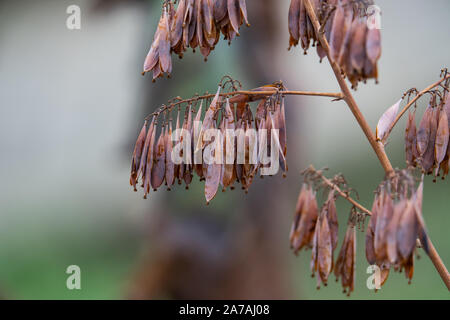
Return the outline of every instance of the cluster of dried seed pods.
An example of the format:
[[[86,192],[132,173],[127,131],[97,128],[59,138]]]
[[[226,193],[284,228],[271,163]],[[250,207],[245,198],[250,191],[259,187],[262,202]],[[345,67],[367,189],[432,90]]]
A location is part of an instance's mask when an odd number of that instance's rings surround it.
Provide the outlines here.
[[[435,93],[431,93],[432,95],[429,103],[417,128],[415,118],[416,108],[409,112],[405,133],[405,143],[406,161],[408,166],[416,167],[420,167],[425,174],[432,174],[434,170],[435,177],[439,176],[441,170],[443,180],[449,171],[450,143],[449,145],[450,122],[450,94],[445,94],[444,90],[445,100],[442,95],[439,104],[437,101],[439,96]]]
[[[381,39],[380,30],[376,28],[369,28],[367,21],[368,17],[365,11],[360,9],[367,7],[371,2],[363,0],[315,0],[311,1],[324,33],[329,44],[330,56],[340,67],[342,72],[352,84],[352,88],[356,89],[359,81],[365,81],[371,78],[378,79],[377,62],[381,55]],[[306,54],[312,40],[312,46],[317,46],[317,52],[321,60],[327,55],[319,42],[311,21],[307,13],[302,0],[291,0],[289,16],[290,47],[295,46],[300,42],[301,46]]]
[[[396,271],[400,271],[404,270],[406,277],[410,282],[413,276],[414,266],[414,255],[416,247],[417,239],[420,239],[421,245],[428,254],[428,240],[422,214],[423,182],[415,190],[415,182],[408,171],[404,170],[397,173],[396,178],[383,182],[380,186],[376,194],[372,208],[372,215],[366,231],[366,257],[369,264],[376,265],[380,268],[381,272],[380,286],[384,284],[388,277],[391,266]],[[396,192],[394,192],[394,184]]]
[[[202,119],[202,105],[209,100],[200,97],[174,102],[161,108],[151,115],[151,122],[146,121],[137,139],[132,159],[130,183],[135,189],[139,179],[144,190],[144,199],[151,189],[157,190],[163,183],[170,189],[177,179],[179,185],[184,181],[187,189],[195,173],[205,184],[205,196],[207,203],[213,199],[220,185],[224,192],[227,188],[234,189],[234,183],[240,183],[246,193],[258,172],[262,175],[275,175],[280,167],[283,171],[287,171],[286,155],[287,149],[285,110],[281,83],[252,89],[256,92],[264,90],[265,94],[235,94],[231,92],[220,95],[221,84],[206,110]],[[178,105],[178,112],[175,125],[173,127],[171,113]],[[155,140],[158,127],[158,117],[164,115],[160,130],[159,138]],[[180,106],[186,104],[183,123],[180,122]],[[253,114],[249,102],[258,101],[256,112]],[[194,110],[199,102],[198,111]]]
[[[334,263],[334,253],[338,244],[338,220],[335,202],[338,196],[333,188],[325,187],[328,192],[328,197],[319,211],[313,185],[321,176],[312,171],[304,171],[305,181],[309,181],[302,186],[298,199],[293,223],[291,228],[290,237],[291,247],[296,254],[302,249],[312,249],[312,253],[310,266],[312,275],[317,277],[317,288],[319,288],[322,282],[326,287],[329,276],[333,270],[337,280],[341,278],[343,289],[349,294],[354,290],[356,244],[355,235],[355,222],[358,216],[355,211],[352,210],[351,218],[345,238],[337,258],[336,263]],[[344,181],[341,176],[336,176],[333,183],[339,184]]]
[[[144,73],[153,71],[153,80],[163,76],[166,72],[170,77],[172,70],[171,52],[175,52],[181,59],[188,46],[194,50],[199,47],[201,53],[204,57],[206,61],[210,53],[215,47],[219,40],[221,31],[229,44],[238,35],[240,27],[244,22],[249,26],[245,0],[179,0],[176,9],[174,1],[164,1],[163,10],[151,47],[145,60],[143,69]]]

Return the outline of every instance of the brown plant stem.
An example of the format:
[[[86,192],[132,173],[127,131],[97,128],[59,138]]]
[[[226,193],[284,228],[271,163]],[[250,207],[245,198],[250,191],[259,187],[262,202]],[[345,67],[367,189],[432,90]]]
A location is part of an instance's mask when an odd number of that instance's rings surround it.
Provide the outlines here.
[[[386,137],[385,135],[384,142],[388,138],[391,132],[397,123],[400,119],[413,104],[425,94],[434,88],[438,86],[443,82],[450,78],[450,73],[442,78],[438,81],[432,84],[417,94],[400,112],[397,116],[387,132]]]
[[[345,98],[342,93],[315,92],[309,91],[300,91],[280,90],[275,90],[261,91],[245,91],[241,90],[224,93],[219,94],[222,97],[234,96],[240,94],[252,96],[258,95],[265,96],[269,96],[274,94],[278,92],[283,95],[309,96],[314,96],[327,97],[334,98],[338,100]],[[216,94],[206,94],[201,96],[195,96],[191,98],[187,99],[183,99],[179,97],[172,99],[172,102],[167,105],[168,106],[164,105],[157,110],[146,117],[145,120],[149,120],[152,116],[160,113],[168,108],[172,108],[179,105],[186,103],[190,103],[205,99],[213,98]]]
[[[352,112],[354,116],[367,138],[367,139],[375,152],[387,176],[391,176],[395,174],[389,159],[385,152],[381,142],[377,142],[374,134],[357,105],[345,80],[342,75],[339,65],[331,58],[329,46],[324,34],[320,32],[320,23],[309,0],[304,0],[304,4],[315,30],[317,36],[325,52],[344,96],[343,98]],[[432,261],[435,267],[448,289],[450,290],[450,275],[438,253],[433,246],[430,239],[429,244],[430,249],[428,255]]]
[[[372,215],[371,211],[366,208],[360,204],[355,200],[349,196],[346,192],[342,191],[337,185],[322,175],[321,171],[318,171],[311,165],[309,169],[315,172],[315,174],[321,178],[328,186],[332,188],[337,192],[339,193],[339,195],[348,201],[357,208],[359,209],[368,215]]]
[[[326,53],[328,59],[344,96],[343,99],[347,104],[364,133],[367,139],[372,147],[387,175],[395,174],[393,168],[386,154],[377,142],[375,136],[353,97],[345,79],[343,77],[339,65],[331,58],[329,45],[323,33],[320,32],[320,23],[309,0],[305,0],[304,4],[315,30],[322,47]]]

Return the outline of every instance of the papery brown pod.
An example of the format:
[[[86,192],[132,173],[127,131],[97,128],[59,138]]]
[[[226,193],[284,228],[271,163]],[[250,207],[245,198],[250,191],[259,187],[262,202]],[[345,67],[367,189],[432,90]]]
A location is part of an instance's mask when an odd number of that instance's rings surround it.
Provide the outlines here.
[[[217,192],[218,187],[220,182],[221,174],[221,168],[222,170],[221,162],[217,161],[217,158],[221,152],[222,144],[223,143],[219,138],[218,140],[214,139],[209,144],[215,144],[214,150],[214,154],[212,155],[214,158],[213,163],[207,164],[207,168],[205,176],[205,196],[207,204],[213,199]],[[211,128],[216,128],[215,121],[211,126]]]
[[[175,166],[173,161],[172,158],[172,152],[173,148],[172,141],[172,122],[170,119],[170,121],[166,126],[165,148],[165,154],[166,152],[165,159],[165,177],[166,183],[168,190],[171,190],[171,187],[174,183],[175,177],[175,169],[174,171]]]
[[[227,98],[225,106],[225,132],[224,147],[225,153],[223,171],[223,187],[226,188],[231,185],[232,185],[235,179],[234,170],[235,156],[236,158],[235,147],[235,138],[233,133],[235,128],[234,116],[229,103],[229,101]]]
[[[293,245],[295,254],[299,251],[305,246],[311,246],[317,219],[319,213],[314,191],[309,186],[305,203],[300,214],[300,220],[297,229],[294,233],[294,243]]]
[[[199,137],[197,145],[195,149],[195,151],[201,150],[205,147],[205,143],[203,139],[204,132],[208,129],[213,127],[214,117],[219,108],[219,104],[220,86],[219,86],[218,90],[209,107],[206,111],[204,118],[199,135]]]
[[[201,130],[202,122],[201,123],[202,108],[203,101],[202,101],[195,117],[193,127],[193,138],[192,143],[194,167],[194,169],[199,178],[202,179],[203,177],[203,170],[202,159],[203,149],[196,150],[196,147],[199,142],[200,134]]]
[[[436,169],[435,176],[437,176],[442,162],[447,154],[448,145],[449,141],[449,126],[447,114],[443,109],[440,113],[439,118],[435,143],[435,151]]]
[[[425,223],[422,214],[423,191],[423,181],[419,184],[418,188],[414,194],[412,198],[413,205],[415,210],[416,218],[418,225],[418,237],[421,243],[421,245],[424,250],[428,255],[429,253],[429,242],[426,229]]]
[[[134,187],[134,191],[137,191],[136,186],[140,164],[141,163],[142,151],[144,146],[146,135],[146,131],[147,121],[145,121],[143,126],[138,136],[134,149],[132,159],[131,169],[130,180],[130,185]]]
[[[340,2],[337,6],[336,11],[334,15],[333,22],[331,27],[330,40],[329,39],[330,47],[330,56],[333,60],[337,62],[345,35],[345,18],[346,14],[344,6]]]
[[[398,249],[399,257],[404,261],[408,260],[413,253],[416,246],[416,241],[418,233],[418,224],[417,217],[414,206],[413,202],[409,199],[406,208],[400,218],[397,231],[397,245]]]
[[[326,204],[327,216],[328,223],[330,231],[331,237],[332,249],[332,253],[336,249],[338,242],[338,223],[337,212],[335,202],[335,194],[333,189],[329,194],[328,197]]]
[[[347,71],[345,66],[344,66],[346,61],[348,60],[350,53],[350,48],[353,32],[353,12],[352,10],[348,12],[347,13],[344,20],[343,29],[342,31],[344,35],[339,53],[336,61],[346,72],[351,71],[351,69]]]
[[[449,171],[450,145],[450,143],[449,142],[447,149],[447,153],[443,160],[441,164],[441,169],[443,172],[442,178],[443,180],[448,173]],[[447,115],[447,117],[449,120],[449,133],[450,131],[450,94],[446,93],[446,98],[443,109]]]
[[[184,170],[183,180],[185,181],[186,189],[188,189],[190,184],[192,180],[192,173],[193,169],[192,160],[192,155],[191,148],[189,148],[184,156],[184,164],[185,162]],[[185,124],[183,128],[185,132],[186,135],[191,139],[192,139],[192,107],[191,104],[187,110],[186,108],[187,115]],[[192,145],[192,142],[187,141],[189,147],[190,146]]]
[[[376,139],[383,142],[386,136],[389,132],[388,132],[395,120],[402,99],[400,99],[400,100],[384,112],[382,116],[380,118],[377,125],[376,130]]]
[[[300,1],[299,23],[299,30],[300,42],[301,46],[304,50],[304,54],[306,54],[306,52],[309,47],[309,40],[307,31],[308,17],[305,6],[303,1]]]
[[[373,203],[371,212],[372,214],[370,218],[366,232],[365,243],[365,248],[366,258],[369,264],[372,265],[376,263],[376,258],[374,244],[375,233],[376,227],[377,217],[380,210],[383,199],[382,200],[383,193],[379,194],[381,195],[376,195]]]
[[[312,252],[310,265],[310,269],[313,277],[315,276],[318,270],[318,261],[319,241],[319,237],[321,224],[320,221],[319,222],[315,224],[314,232],[312,241],[311,246],[312,246],[311,251]],[[317,279],[317,289],[319,289],[320,288],[321,280],[320,276],[318,276]]]
[[[337,279],[341,278],[341,282],[344,289],[348,296],[354,289],[355,272],[356,250],[355,228],[353,225],[349,225],[347,229],[345,237],[339,254],[336,263],[334,272]]]
[[[291,228],[290,235],[289,239],[290,239],[291,248],[293,248],[295,233],[298,227],[302,213],[303,213],[303,206],[305,206],[308,195],[307,186],[306,184],[303,184],[297,200],[294,217],[293,222]]]
[[[292,46],[296,46],[298,44],[300,36],[299,33],[299,28],[300,8],[301,0],[291,0],[288,17],[288,24],[290,36],[289,45],[289,50]]]
[[[141,177],[142,182],[141,187],[145,188],[144,187],[145,183],[145,177],[147,166],[147,160],[148,152],[151,141],[152,136],[155,126],[156,116],[153,116],[148,129],[142,153],[140,164],[138,171],[138,179],[140,175]]]
[[[155,146],[156,132],[157,126],[156,119],[153,125],[151,137],[146,159],[146,165],[144,183],[144,198],[145,200],[150,191],[150,187],[152,178],[152,173],[154,164]]]
[[[367,30],[366,37],[366,55],[370,62],[374,65],[376,65],[378,60],[381,56],[381,34],[379,29],[375,28],[370,28]]]
[[[377,264],[381,264],[385,261],[387,257],[387,253],[386,238],[387,234],[386,233],[387,227],[392,218],[394,208],[392,199],[390,195],[384,190],[383,203],[381,204],[380,211],[378,212],[375,230],[374,241],[374,247],[376,258]]]
[[[427,148],[425,152],[422,156],[422,160],[421,163],[423,171],[428,174],[432,172],[433,167],[435,163],[435,144],[437,132],[438,118],[438,114],[439,112],[438,108],[433,108],[431,113],[430,120],[429,125],[430,123],[430,131],[428,143]]]
[[[359,19],[356,29],[353,35],[350,47],[350,55],[352,66],[360,76],[364,77],[363,71],[366,59],[366,40],[367,24],[363,19]]]
[[[185,20],[186,12],[186,0],[180,0],[173,19],[171,25],[170,34],[171,44],[172,50],[176,53],[182,58],[182,52],[186,51],[183,45],[183,25]]]
[[[430,138],[431,124],[431,120],[433,112],[431,105],[429,105],[425,111],[425,112],[420,122],[419,127],[417,133],[417,149],[419,153],[419,157],[420,155],[422,157],[427,149]]]
[[[318,236],[318,250],[317,254],[318,266],[318,270],[321,280],[326,287],[327,283],[328,277],[331,271],[333,262],[332,259],[332,243],[330,230],[328,222],[327,215],[323,214],[317,223],[320,224],[320,232]]]
[[[156,147],[154,151],[154,164],[152,169],[151,178],[151,185],[155,192],[161,186],[164,181],[165,175],[165,141],[164,127],[162,127],[160,137],[159,135],[158,141]]]
[[[396,264],[398,261],[397,235],[397,233],[399,226],[400,220],[404,211],[407,209],[407,199],[402,199],[397,203],[395,204],[393,214],[391,219],[388,224],[385,232],[387,233],[386,237],[387,255],[388,261],[392,264]]]
[[[172,63],[170,51],[171,50],[170,39],[170,35],[169,16],[166,9],[165,9],[163,14],[163,18],[161,24],[162,25],[157,27],[160,29],[160,33],[159,37],[160,37],[158,50],[160,63],[160,74],[155,77],[160,77],[164,73],[170,74],[172,70]]]
[[[405,132],[405,145],[406,161],[408,166],[416,167],[416,160],[418,155],[417,146],[417,136],[416,132],[415,113],[415,109],[414,112],[409,112],[408,119]]]
[[[227,0],[216,0],[214,3],[213,13],[215,21],[218,22],[219,22],[226,18],[228,13]]]

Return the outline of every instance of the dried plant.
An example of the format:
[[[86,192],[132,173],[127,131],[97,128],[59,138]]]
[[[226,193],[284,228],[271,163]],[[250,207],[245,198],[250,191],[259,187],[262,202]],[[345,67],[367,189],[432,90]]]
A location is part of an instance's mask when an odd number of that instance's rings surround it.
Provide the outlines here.
[[[215,94],[197,95],[188,99],[174,98],[146,118],[135,145],[132,160],[130,183],[136,192],[138,183],[144,188],[144,197],[165,183],[169,191],[176,182],[189,186],[195,173],[205,184],[205,197],[207,203],[213,199],[220,185],[224,191],[238,183],[247,192],[256,174],[275,174],[270,170],[274,165],[287,172],[287,138],[284,97],[288,95],[303,95],[327,97],[345,101],[377,156],[386,176],[375,192],[375,198],[370,211],[350,196],[353,191],[341,174],[329,179],[311,166],[302,173],[304,181],[298,198],[290,234],[290,245],[296,255],[303,249],[311,249],[311,271],[317,278],[317,288],[328,283],[329,276],[333,271],[348,295],[354,290],[356,259],[356,230],[364,228],[366,218],[370,217],[366,230],[365,249],[367,261],[381,269],[380,285],[384,284],[391,270],[404,271],[407,279],[411,281],[414,269],[414,256],[418,243],[428,255],[446,286],[450,291],[450,275],[427,234],[422,213],[424,175],[429,174],[447,176],[449,169],[450,147],[449,138],[450,124],[450,75],[446,69],[442,70],[439,80],[420,92],[414,88],[407,91],[398,102],[384,112],[373,132],[360,110],[346,81],[355,89],[360,81],[378,77],[377,63],[381,55],[380,29],[369,27],[367,9],[374,2],[366,0],[291,0],[288,16],[289,36],[289,48],[300,44],[306,54],[310,46],[316,46],[319,57],[328,59],[341,91],[337,93],[290,91],[278,82],[247,91],[243,91],[239,82],[227,76],[222,79]],[[154,79],[172,71],[171,52],[181,57],[188,47],[199,47],[202,54],[207,57],[218,41],[220,32],[231,43],[244,22],[248,25],[245,0],[179,0],[177,6],[174,1],[164,1],[163,12],[153,43],[144,65],[144,72],[152,71]],[[415,111],[409,111],[404,140],[407,170],[394,170],[384,148],[394,127],[412,105]],[[338,217],[335,203],[341,197],[352,204],[345,237],[335,261],[334,253],[338,245]],[[428,94],[431,99],[417,128],[415,114],[419,99]],[[319,189],[325,193],[325,201],[319,206],[317,196]],[[407,100],[406,105],[398,112],[403,100]],[[172,116],[176,111],[176,121],[174,125]],[[249,106],[256,103],[255,112]],[[202,162],[203,157],[213,161]]]

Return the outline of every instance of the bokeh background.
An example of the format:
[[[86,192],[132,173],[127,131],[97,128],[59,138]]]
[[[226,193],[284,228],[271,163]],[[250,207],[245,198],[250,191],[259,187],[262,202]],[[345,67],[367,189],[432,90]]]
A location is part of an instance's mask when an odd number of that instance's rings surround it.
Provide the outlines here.
[[[318,167],[330,167],[330,175],[341,171],[360,195],[362,204],[370,207],[375,187],[383,178],[383,171],[355,121],[343,102],[331,102],[325,98],[289,97],[287,102],[289,174],[287,178],[276,177],[255,181],[247,196],[238,190],[218,195],[208,207],[204,204],[202,184],[196,181],[188,192],[180,187],[170,193],[160,190],[145,201],[128,186],[130,156],[144,116],[173,96],[191,96],[197,92],[214,91],[221,76],[228,74],[239,79],[247,89],[282,79],[289,89],[324,91],[339,90],[327,61],[320,64],[313,49],[306,57],[298,47],[288,52],[287,12],[290,1],[248,0],[250,28],[243,28],[241,35],[230,47],[222,40],[205,64],[199,53],[188,53],[182,61],[175,59],[173,77],[154,83],[139,74],[160,15],[161,1],[20,0],[0,2],[0,294],[7,298],[31,299],[210,298],[256,298],[345,299],[340,286],[331,281],[329,286],[317,291],[309,270],[310,252],[302,252],[298,258],[288,251],[288,234],[301,180],[299,171],[311,163]],[[393,104],[410,87],[423,88],[436,80],[442,67],[450,67],[450,1],[377,0],[382,12],[383,55],[379,64],[380,84],[361,85],[354,97],[373,128],[385,109]],[[392,274],[378,294],[366,289],[367,265],[364,254],[364,233],[358,235],[357,278],[353,299],[449,299],[449,294],[426,255],[417,260],[412,284],[408,285],[403,274]],[[449,180],[434,183],[427,177],[425,186],[424,215],[430,235],[444,262],[450,266],[450,239]],[[403,120],[392,134],[387,150],[395,167],[404,167]],[[65,268],[73,264],[81,267],[81,290],[67,290]],[[81,7],[81,30],[66,29],[66,8],[73,3]],[[343,235],[350,206],[339,199],[340,230]]]

